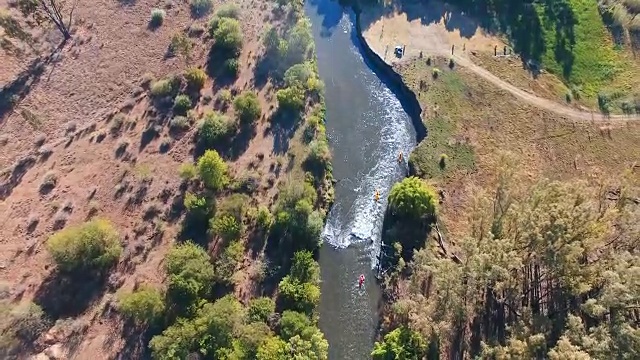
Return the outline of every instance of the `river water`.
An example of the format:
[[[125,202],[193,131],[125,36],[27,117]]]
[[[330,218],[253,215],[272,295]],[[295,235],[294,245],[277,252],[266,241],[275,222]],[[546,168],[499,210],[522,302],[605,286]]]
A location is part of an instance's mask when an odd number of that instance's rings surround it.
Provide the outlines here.
[[[327,133],[333,156],[333,175],[337,181],[334,204],[328,217],[319,259],[322,279],[320,310],[320,326],[329,343],[329,360],[369,359],[378,326],[378,307],[381,299],[380,290],[374,278],[374,270],[380,249],[380,239],[387,196],[393,184],[406,174],[406,166],[397,162],[399,151],[406,155],[415,147],[416,133],[409,117],[384,79],[379,77],[373,66],[361,54],[360,44],[355,36],[355,15],[332,0],[307,0],[305,14],[311,19],[320,76],[325,83]],[[364,273],[366,280],[363,288],[358,288],[358,276]],[[380,202],[373,201],[376,189],[381,193]]]

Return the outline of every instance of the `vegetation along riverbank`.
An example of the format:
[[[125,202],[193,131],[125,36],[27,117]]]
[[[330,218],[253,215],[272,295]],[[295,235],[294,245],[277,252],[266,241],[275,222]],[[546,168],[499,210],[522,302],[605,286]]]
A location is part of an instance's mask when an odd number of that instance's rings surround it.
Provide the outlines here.
[[[333,195],[330,155],[324,127],[324,86],[318,75],[309,21],[303,16],[302,1],[230,1],[193,0],[187,3],[82,1],[60,8],[49,21],[31,21],[51,10],[41,3],[18,0],[1,12],[3,50],[9,61],[0,65],[2,77],[2,205],[3,227],[0,231],[1,312],[0,352],[3,358],[102,359],[112,358],[197,359],[326,359],[328,344],[318,327],[319,267],[314,257],[321,242],[320,235]],[[65,21],[56,22],[59,11]]]
[[[617,40],[616,27],[606,27],[611,8],[601,4],[574,1],[534,4],[530,9],[511,2],[491,1],[483,8],[474,2],[456,5],[398,1],[370,11],[363,7],[363,32],[368,45],[395,69],[419,100],[428,135],[409,156],[410,177],[393,186],[385,219],[383,266],[385,299],[382,332],[372,352],[373,359],[470,358],[500,359],[513,358],[637,358],[637,288],[631,275],[640,265],[637,240],[640,211],[640,177],[637,162],[640,157],[640,125],[635,119],[635,87],[620,84],[622,77],[597,77],[598,57],[613,53],[620,62],[617,71],[637,74],[632,28],[626,28],[623,41]],[[525,35],[514,28],[496,27],[505,21],[515,27],[523,20],[542,19],[540,67],[549,71],[536,78],[526,65],[531,56],[514,37]],[[550,30],[549,18],[558,14],[579,18],[561,33],[575,32],[575,47],[555,56],[552,44],[560,30]],[[594,115],[584,107],[603,105],[598,93],[616,88],[623,93],[617,110],[630,115],[608,119],[609,109],[600,106]],[[400,44],[406,39],[407,52],[399,59],[384,48]],[[563,89],[580,88],[581,105],[576,105]],[[496,44],[506,44],[518,55],[494,54]],[[474,20],[473,16],[488,13],[496,28]],[[565,73],[553,67],[570,60],[576,65]],[[536,16],[513,15],[514,8],[534,12]],[[524,95],[503,83],[527,90]],[[583,29],[588,18],[594,31]],[[551,99],[550,106],[536,98]],[[587,44],[601,44],[585,51]],[[489,71],[499,80],[487,79]],[[427,6],[432,12],[420,13]]]

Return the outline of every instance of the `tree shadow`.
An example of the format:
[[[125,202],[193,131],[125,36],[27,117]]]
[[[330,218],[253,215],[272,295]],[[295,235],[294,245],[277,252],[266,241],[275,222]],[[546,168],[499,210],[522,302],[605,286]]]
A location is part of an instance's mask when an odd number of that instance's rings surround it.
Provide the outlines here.
[[[34,85],[38,83],[45,70],[45,65],[51,61],[51,55],[45,59],[38,58],[33,60],[26,69],[19,73],[15,79],[3,86],[0,90],[0,124],[4,121],[6,115],[12,112],[17,105],[28,95]]]
[[[215,80],[214,83],[214,93],[221,89],[229,86],[233,84],[237,77],[235,74],[230,74],[225,65],[226,61],[233,58],[228,56],[225,49],[219,48],[221,47],[215,45],[210,48],[205,67],[208,75]]]
[[[39,305],[48,316],[54,320],[64,317],[74,317],[84,312],[98,297],[104,293],[104,288],[106,276],[85,273],[81,275],[72,276],[53,271],[42,283],[34,295],[34,302]]]
[[[292,111],[286,111],[279,109],[272,115],[270,131],[273,135],[273,153],[280,155],[286,153],[289,148],[289,143],[302,119],[302,115],[300,112]]]
[[[32,167],[36,164],[36,157],[32,155],[28,155],[19,159],[16,163],[11,170],[6,171],[2,176],[4,178],[0,186],[0,200],[4,200],[8,198],[11,194],[13,190],[21,181],[26,172]]]

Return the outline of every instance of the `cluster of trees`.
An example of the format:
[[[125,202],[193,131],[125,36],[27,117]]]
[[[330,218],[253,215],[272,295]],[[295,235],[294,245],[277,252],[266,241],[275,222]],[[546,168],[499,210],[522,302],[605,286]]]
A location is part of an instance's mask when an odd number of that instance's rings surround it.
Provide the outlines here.
[[[413,358],[442,353],[455,358],[478,357],[490,359],[525,358],[575,359],[600,358],[639,358],[640,333],[638,311],[640,307],[640,291],[637,274],[640,268],[638,248],[640,214],[637,203],[640,190],[637,175],[623,176],[619,182],[591,185],[581,182],[559,182],[543,181],[529,186],[511,166],[502,169],[494,193],[478,193],[471,208],[469,233],[463,238],[453,240],[459,249],[458,254],[443,256],[433,245],[416,251],[410,266],[409,292],[393,295],[398,297],[391,306],[389,325],[393,329],[374,350],[374,355],[381,359],[398,358],[387,354],[419,354]]]
[[[242,49],[244,40],[240,20],[240,9],[234,4],[229,3],[220,7],[208,22],[208,31],[211,38],[214,39],[214,43],[211,56],[222,56],[224,59],[223,65],[226,72],[231,75],[236,76],[239,70],[238,58]]]

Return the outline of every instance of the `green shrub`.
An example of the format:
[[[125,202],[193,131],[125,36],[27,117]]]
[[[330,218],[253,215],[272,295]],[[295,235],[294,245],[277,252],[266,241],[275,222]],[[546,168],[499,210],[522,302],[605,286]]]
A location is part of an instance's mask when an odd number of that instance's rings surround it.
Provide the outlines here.
[[[171,119],[169,123],[169,126],[172,130],[181,131],[188,129],[190,125],[189,119],[187,117],[180,115],[178,115]]]
[[[186,70],[184,75],[187,82],[187,86],[191,89],[196,90],[200,90],[204,86],[206,79],[206,73],[202,69],[195,67],[191,67]]]
[[[215,46],[225,51],[228,57],[235,57],[240,54],[243,44],[243,36],[240,24],[238,20],[230,18],[220,18],[213,26],[210,22],[210,29],[213,27],[212,37],[215,42]]]
[[[239,71],[239,62],[237,58],[230,58],[225,60],[223,65],[224,67],[225,72],[229,75],[234,77],[238,75]]]
[[[247,125],[255,123],[259,119],[261,115],[261,107],[257,96],[255,92],[245,91],[238,95],[234,101],[234,108],[236,112],[238,118],[241,124]]]
[[[233,284],[233,277],[239,264],[243,257],[244,253],[244,249],[242,243],[239,241],[235,240],[230,242],[224,250],[219,256],[215,264],[216,281],[223,284]]]
[[[180,32],[173,35],[170,42],[169,49],[172,54],[179,54],[187,58],[190,57],[193,45],[190,39],[184,34]]]
[[[166,14],[164,10],[156,8],[152,9],[151,14],[150,25],[153,27],[158,27],[162,25],[164,21]]]
[[[256,223],[259,228],[264,231],[269,231],[270,228],[273,222],[273,217],[271,213],[268,208],[264,206],[260,206],[257,213],[256,219]]]
[[[31,302],[23,302],[16,304],[11,304],[8,299],[0,300],[0,352],[4,358],[14,358],[12,357],[5,357],[11,354],[17,354],[21,351],[24,351],[24,345],[30,346],[35,342],[37,338],[47,331],[51,325],[49,320],[41,307]],[[1,290],[8,292],[8,289]],[[6,296],[4,292],[2,297]]]
[[[206,187],[207,187],[213,190],[219,190],[228,184],[227,169],[227,165],[225,162],[215,150],[206,150],[203,156],[198,159],[197,165],[199,174]]]
[[[191,163],[184,163],[180,165],[179,170],[179,175],[181,179],[189,181],[195,179],[197,175],[197,169],[195,165]]]
[[[222,5],[221,5],[216,12],[216,15],[221,18],[229,18],[238,19],[239,21],[240,15],[240,9],[236,4],[230,3],[226,3]]]
[[[152,96],[158,98],[165,97],[170,95],[174,92],[172,81],[168,79],[157,80],[157,81],[153,82],[150,88],[150,92]]]
[[[220,103],[220,104],[224,106],[228,106],[231,102],[233,100],[233,96],[230,90],[228,89],[222,89],[218,94],[217,99]]]
[[[232,127],[227,117],[217,112],[210,111],[205,114],[199,128],[198,137],[198,141],[206,147],[212,147],[226,139],[232,133]]]
[[[443,153],[443,154],[440,155],[439,166],[441,169],[445,169],[448,159],[448,155]]]
[[[250,321],[255,322],[267,322],[270,317],[275,313],[275,302],[271,298],[265,297],[260,297],[251,300],[249,304],[248,315]]]
[[[174,100],[174,107],[173,105],[174,112],[182,114],[186,114],[186,113],[190,108],[191,110],[192,104],[191,99],[186,95],[182,94],[177,96]]]
[[[314,330],[314,326],[311,320],[304,314],[299,312],[288,310],[282,311],[282,315],[278,327],[278,332],[281,338],[287,341],[295,336],[298,336],[306,338],[307,333]]]
[[[213,3],[212,5],[212,0],[190,0],[190,9],[193,16],[200,17],[205,15],[211,10]]]
[[[240,238],[242,230],[240,222],[233,216],[229,214],[224,214],[222,215],[216,215],[210,222],[210,228],[212,233],[222,238],[226,242],[236,240]]]
[[[83,224],[65,229],[51,236],[48,240],[46,245],[48,250],[56,263],[60,271],[70,273],[80,273],[106,270],[115,264],[118,260],[122,250],[118,233],[112,224],[106,220],[96,219]]]
[[[276,95],[278,103],[279,108],[285,110],[296,111],[300,111],[304,109],[305,103],[305,95],[303,89],[300,87],[294,86],[283,89],[277,91]]]
[[[437,79],[440,73],[440,70],[437,68],[433,68],[432,71],[432,77],[435,79]]]
[[[420,334],[405,327],[399,327],[384,336],[384,341],[375,343],[373,351],[371,355],[374,360],[399,359],[421,359],[426,357],[428,348],[426,343]]]
[[[287,69],[284,75],[285,86],[290,87],[297,86],[301,88],[306,88],[308,83],[309,79],[315,76],[314,70],[309,62],[304,63],[296,64]]]
[[[251,200],[249,196],[245,194],[235,193],[221,201],[217,208],[217,214],[225,214],[234,216],[239,222],[243,221],[246,211],[247,207]]]
[[[391,190],[389,197],[389,207],[392,213],[398,216],[417,219],[426,216],[435,216],[437,204],[437,196],[435,190],[420,179],[416,177],[404,178],[401,182],[395,184]]]
[[[314,259],[311,251],[298,251],[294,254],[291,268],[289,273],[291,277],[301,282],[306,282],[318,284],[320,280],[320,268],[318,263]]]
[[[143,287],[133,292],[121,295],[117,306],[124,316],[130,318],[139,323],[145,323],[150,324],[160,319],[163,315],[165,310],[164,297],[162,293],[156,289],[148,287]]]
[[[313,140],[309,146],[310,150],[307,159],[307,160],[313,164],[325,168],[330,162],[331,156],[328,144],[325,140]]]

